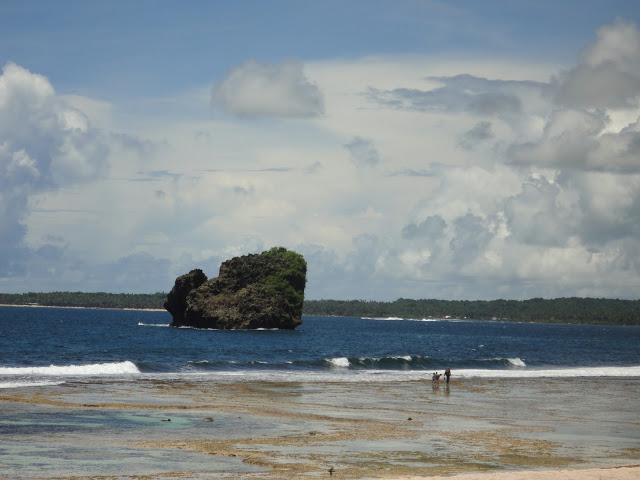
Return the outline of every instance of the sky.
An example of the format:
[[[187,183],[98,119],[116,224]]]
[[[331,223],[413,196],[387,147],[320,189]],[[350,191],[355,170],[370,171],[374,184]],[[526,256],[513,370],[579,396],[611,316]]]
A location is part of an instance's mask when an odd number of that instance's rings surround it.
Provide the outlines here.
[[[194,1],[30,2],[4,0],[0,10],[0,292],[55,291],[168,292],[176,276],[197,267],[214,277],[222,260],[280,245],[303,253],[308,263],[307,298],[350,298],[388,300],[398,298],[478,299],[583,296],[639,298],[640,284],[640,3],[633,1],[408,1],[238,2]]]

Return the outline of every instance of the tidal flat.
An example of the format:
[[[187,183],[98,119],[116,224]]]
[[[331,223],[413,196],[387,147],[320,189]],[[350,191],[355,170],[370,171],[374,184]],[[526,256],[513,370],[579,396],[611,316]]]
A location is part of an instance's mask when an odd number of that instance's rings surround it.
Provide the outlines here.
[[[430,381],[379,382],[258,382],[197,379],[159,379],[70,381],[61,385],[0,390],[0,478],[12,479],[203,478],[240,478],[255,479],[314,478],[335,478],[406,478],[466,473],[574,469],[629,466],[640,463],[640,378],[456,379],[450,384],[435,388]]]

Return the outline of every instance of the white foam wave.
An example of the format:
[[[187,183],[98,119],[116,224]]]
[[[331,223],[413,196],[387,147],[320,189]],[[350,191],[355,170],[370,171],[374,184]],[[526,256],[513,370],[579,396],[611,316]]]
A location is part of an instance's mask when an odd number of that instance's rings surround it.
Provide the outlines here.
[[[390,316],[388,317],[360,317],[361,319],[366,320],[371,320],[386,321],[384,320],[399,321],[426,322],[469,322],[473,320],[455,318],[451,317],[437,318],[406,318],[400,317]]]
[[[137,326],[154,327],[168,327],[171,325],[169,324],[164,324],[150,323],[138,322]]]
[[[46,386],[51,386],[60,385],[66,382],[60,381],[22,381],[4,382],[0,381],[0,389],[17,388],[31,387]]]
[[[350,365],[348,358],[344,357],[335,357],[337,358],[333,358],[325,359],[326,362],[330,364],[331,367],[340,368],[348,368]]]
[[[355,370],[344,368],[336,368],[330,371],[252,370],[218,371],[212,372],[194,372],[143,374],[142,378],[163,378],[178,379],[182,378],[199,379],[203,381],[248,381],[307,382],[313,383],[328,382],[356,383],[361,382],[373,383],[388,382],[419,381],[431,382],[431,371],[401,370]],[[452,370],[452,379],[501,379],[555,378],[606,377],[640,377],[640,366],[628,367],[587,367],[544,369],[468,369]],[[326,360],[339,360],[340,358]]]
[[[198,360],[194,361],[189,361],[186,363],[193,365],[202,365],[211,363],[207,360]]]
[[[361,317],[361,319],[370,320],[404,320],[404,318],[400,317],[390,316],[388,317]]]
[[[47,376],[90,376],[111,375],[134,374],[139,374],[140,372],[136,365],[130,361],[103,363],[94,364],[58,366],[54,365],[39,367],[0,367],[0,375]]]
[[[507,362],[515,367],[526,367],[526,366],[525,362],[521,359],[517,357],[513,358],[506,358]]]
[[[640,377],[640,366],[618,367],[613,367],[585,367],[563,368],[541,369],[513,369],[505,370],[475,369],[462,369],[453,372],[455,376],[463,378],[562,378],[585,377]]]
[[[412,360],[412,356],[410,355],[407,355],[403,356],[394,356],[390,358],[401,360],[399,359],[404,360],[408,362]]]

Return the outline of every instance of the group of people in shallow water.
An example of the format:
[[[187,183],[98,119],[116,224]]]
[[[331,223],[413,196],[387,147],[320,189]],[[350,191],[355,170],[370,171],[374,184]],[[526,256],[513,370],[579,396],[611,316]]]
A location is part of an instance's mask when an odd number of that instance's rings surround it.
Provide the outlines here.
[[[432,383],[435,385],[439,385],[442,374],[441,374],[436,371],[432,375]],[[451,372],[450,368],[447,368],[444,373],[445,379],[446,384],[448,385],[450,381],[451,373]]]

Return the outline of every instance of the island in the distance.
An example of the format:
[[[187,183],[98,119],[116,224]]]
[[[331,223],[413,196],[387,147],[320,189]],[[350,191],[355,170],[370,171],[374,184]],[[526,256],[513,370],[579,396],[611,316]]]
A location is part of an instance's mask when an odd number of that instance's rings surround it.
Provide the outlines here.
[[[165,309],[170,312],[173,318],[171,325],[177,327],[185,327],[223,329],[255,329],[262,328],[295,329],[301,322],[307,268],[305,259],[299,254],[281,247],[276,247],[259,254],[251,254],[233,258],[221,264],[218,277],[208,279],[201,269],[196,269],[178,277],[164,304]]]

